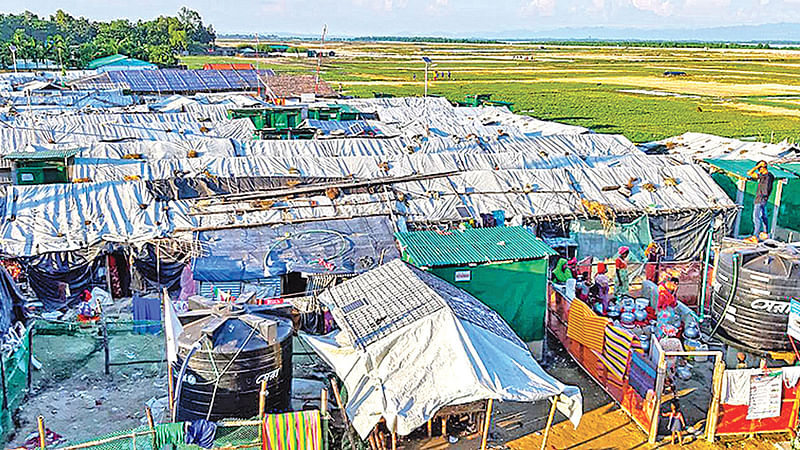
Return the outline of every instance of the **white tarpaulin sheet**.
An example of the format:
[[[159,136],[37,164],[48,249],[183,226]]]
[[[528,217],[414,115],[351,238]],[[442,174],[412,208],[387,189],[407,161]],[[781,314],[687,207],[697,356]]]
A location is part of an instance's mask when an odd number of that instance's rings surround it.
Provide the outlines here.
[[[323,337],[301,334],[302,339],[329,363],[344,382],[349,396],[346,411],[359,435],[365,438],[383,416],[389,428],[404,436],[423,425],[442,407],[487,399],[533,402],[558,396],[559,409],[577,426],[582,414],[582,398],[578,387],[565,385],[548,374],[538,365],[522,342],[498,315],[469,294],[448,284],[435,276],[410,266],[398,259],[323,292],[319,299],[329,306],[341,330]]]

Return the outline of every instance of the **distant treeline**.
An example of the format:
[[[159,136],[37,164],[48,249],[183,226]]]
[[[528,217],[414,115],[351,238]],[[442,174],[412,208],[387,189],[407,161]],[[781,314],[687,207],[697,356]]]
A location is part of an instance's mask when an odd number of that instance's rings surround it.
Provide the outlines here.
[[[360,37],[341,39],[339,40],[350,41],[379,41],[423,43],[474,43],[495,44],[502,43],[502,41],[482,39],[466,38],[455,38],[433,37],[408,37],[386,36],[366,36]]]
[[[524,42],[543,45],[578,46],[598,46],[641,47],[668,48],[704,48],[727,49],[768,49],[773,48],[770,43],[763,42],[743,43],[719,42],[671,41],[650,41],[628,40],[527,40],[519,42]],[[800,48],[797,43],[775,43],[775,48],[788,49]]]
[[[177,61],[177,54],[182,51],[197,52],[206,48],[215,41],[215,32],[211,25],[205,25],[197,12],[183,7],[176,17],[162,16],[153,20],[132,22],[124,18],[108,22],[95,22],[82,17],[76,18],[61,10],[47,18],[41,18],[30,12],[19,14],[0,14],[0,59],[5,67],[12,62],[11,48],[16,48],[16,58],[39,62],[50,60],[67,67],[84,67],[90,60],[119,53],[163,65],[174,65]]]

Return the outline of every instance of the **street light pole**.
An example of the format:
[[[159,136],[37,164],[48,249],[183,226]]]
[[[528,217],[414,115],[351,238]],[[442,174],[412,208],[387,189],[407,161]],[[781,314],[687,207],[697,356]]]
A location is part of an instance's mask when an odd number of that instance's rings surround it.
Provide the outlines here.
[[[429,65],[426,61],[425,66],[425,82],[424,97],[427,97],[428,93],[428,71]]]
[[[424,97],[428,97],[428,74],[429,66],[431,65],[432,61],[430,58],[426,57],[422,57],[422,59],[425,63],[425,80]]]
[[[12,44],[9,47],[12,57],[14,72],[16,75],[17,71],[16,54],[16,46]]]

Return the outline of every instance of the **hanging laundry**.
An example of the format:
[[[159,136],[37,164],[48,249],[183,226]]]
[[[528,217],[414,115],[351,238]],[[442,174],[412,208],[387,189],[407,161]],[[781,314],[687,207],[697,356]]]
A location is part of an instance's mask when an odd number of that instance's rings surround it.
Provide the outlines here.
[[[217,427],[216,423],[200,419],[188,423],[185,436],[185,443],[188,444],[198,445],[202,448],[209,449],[213,447]]]
[[[152,298],[142,297],[134,294],[132,302],[134,329],[134,333],[139,334],[157,334],[161,329],[161,304],[160,299],[156,297]]]
[[[599,353],[603,351],[605,336],[605,328],[610,323],[609,319],[597,315],[584,303],[578,300],[574,300],[571,304],[568,316],[567,337],[584,345],[588,348]]]
[[[646,399],[648,390],[655,390],[657,372],[655,366],[639,352],[633,352],[631,355],[631,361],[629,375],[629,384],[639,396]]]
[[[171,445],[178,446],[184,443],[184,425],[183,421],[178,423],[167,423],[156,425],[154,428],[154,438],[153,447],[155,450],[159,450],[166,445]]]
[[[750,380],[752,375],[761,373],[760,369],[744,369],[742,370],[726,370],[723,375],[721,394],[720,400],[722,404],[731,405],[748,405],[750,397]]]
[[[627,366],[628,357],[635,342],[638,343],[638,339],[634,334],[612,325],[608,325],[605,330],[605,340],[603,353],[601,356],[601,360],[606,367],[617,379],[617,381],[621,382]]]
[[[800,379],[800,366],[788,366],[781,369],[783,378],[784,386],[788,389],[795,387]]]
[[[321,450],[322,434],[320,410],[304,411],[282,414],[267,415],[262,423],[263,429],[263,439],[262,450]]]

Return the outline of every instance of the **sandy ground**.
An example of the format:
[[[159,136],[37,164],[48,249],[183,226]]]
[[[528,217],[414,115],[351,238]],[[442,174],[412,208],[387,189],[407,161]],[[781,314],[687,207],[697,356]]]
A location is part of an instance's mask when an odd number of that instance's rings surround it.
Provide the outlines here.
[[[166,396],[165,364],[150,364],[112,367],[112,377],[103,376],[103,353],[88,336],[37,336],[34,342],[34,352],[44,367],[34,374],[32,396],[23,406],[19,414],[20,426],[9,447],[21,444],[36,428],[36,417],[40,414],[45,417],[46,426],[71,441],[99,436],[112,431],[128,429],[145,423],[145,405],[149,400]],[[586,414],[577,430],[559,413],[550,436],[548,448],[567,449],[634,449],[673,448],[663,442],[650,447],[646,442],[646,436],[568,356],[559,345],[551,342],[547,371],[563,382],[581,386]],[[495,404],[488,448],[519,450],[540,448],[549,405],[546,401],[533,404],[505,402]],[[294,363],[295,382],[293,407],[297,409],[318,405],[319,391],[328,375],[320,360],[296,340]],[[153,349],[160,345],[161,336],[146,336],[123,333],[112,335],[112,361],[136,360],[152,357]],[[430,439],[400,439],[399,448],[407,450],[473,450],[480,447],[479,435],[464,432],[453,445],[440,435]],[[787,438],[779,435],[770,438],[740,439],[712,444],[695,438],[684,448],[697,449],[772,449],[774,441]],[[684,412],[692,424],[702,417],[703,392],[689,387],[706,383],[701,370],[688,385],[678,387],[688,394],[681,399]],[[164,410],[155,409],[156,421],[163,421]],[[297,384],[299,376],[307,379]]]
[[[86,337],[65,336],[36,336],[33,343],[35,356],[43,365],[42,369],[34,372],[30,399],[22,405],[18,414],[19,426],[9,446],[21,445],[36,429],[36,419],[39,414],[45,417],[45,426],[70,441],[98,436],[114,431],[132,428],[145,423],[145,403],[152,398],[162,396],[166,389],[165,364],[151,364],[111,367],[111,377],[103,374],[104,360],[102,349],[96,348],[92,338]],[[112,335],[112,361],[129,361],[152,355],[141,355],[142,350],[152,346],[154,337],[160,342],[160,337],[129,334]]]

